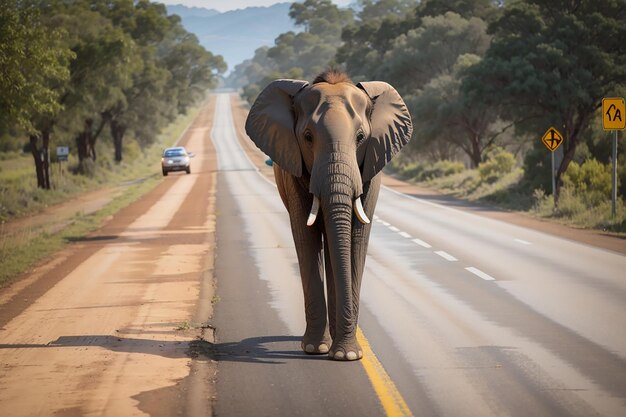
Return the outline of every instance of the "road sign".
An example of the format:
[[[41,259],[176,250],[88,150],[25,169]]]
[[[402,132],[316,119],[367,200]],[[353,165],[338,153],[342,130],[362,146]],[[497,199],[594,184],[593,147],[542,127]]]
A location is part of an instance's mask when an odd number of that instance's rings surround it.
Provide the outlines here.
[[[545,146],[552,152],[553,152],[561,145],[563,141],[563,137],[558,130],[551,126],[544,134],[541,139]]]
[[[56,152],[58,161],[67,161],[68,159],[69,151],[69,147],[63,146],[58,146]]]
[[[618,97],[612,98],[603,98],[602,103],[602,116],[603,128],[606,130],[622,130],[626,128],[626,107],[624,98]]]

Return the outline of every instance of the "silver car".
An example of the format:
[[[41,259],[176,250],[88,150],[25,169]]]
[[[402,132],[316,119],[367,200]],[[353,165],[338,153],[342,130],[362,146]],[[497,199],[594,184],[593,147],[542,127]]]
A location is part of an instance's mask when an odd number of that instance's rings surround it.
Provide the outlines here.
[[[187,152],[184,147],[172,147],[164,150],[161,161],[162,169],[163,176],[167,176],[169,172],[176,171],[185,171],[188,175],[190,172],[190,159],[193,155]]]

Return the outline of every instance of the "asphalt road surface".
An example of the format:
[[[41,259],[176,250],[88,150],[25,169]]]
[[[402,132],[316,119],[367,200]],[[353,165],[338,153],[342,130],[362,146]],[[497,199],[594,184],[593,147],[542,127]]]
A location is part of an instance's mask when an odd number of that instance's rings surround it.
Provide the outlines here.
[[[11,286],[0,290],[0,416],[207,416],[229,417],[250,416],[534,416],[626,416],[626,250],[609,251],[399,193],[395,187],[381,189],[363,281],[359,337],[365,356],[360,362],[343,363],[301,353],[299,339],[304,330],[304,308],[296,258],[287,216],[263,158],[242,135],[243,111],[231,107],[229,94],[217,94],[180,140],[195,155],[191,174],[171,173],[150,193],[112,217],[100,230],[75,242]]]
[[[625,416],[626,408],[626,256],[411,197],[385,187],[380,194],[362,286],[361,343],[366,343],[365,359],[355,363],[340,363],[300,353],[299,338],[304,328],[303,305],[296,258],[286,214],[273,183],[249,159],[238,142],[227,95],[218,96],[212,137],[218,155],[216,279],[218,300],[214,323],[217,328],[216,356],[218,364],[216,416],[373,416],[396,415],[433,416]]]

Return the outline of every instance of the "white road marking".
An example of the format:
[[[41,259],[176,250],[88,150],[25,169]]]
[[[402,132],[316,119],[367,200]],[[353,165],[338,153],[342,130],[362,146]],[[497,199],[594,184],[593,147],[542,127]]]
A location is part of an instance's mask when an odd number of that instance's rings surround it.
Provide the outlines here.
[[[458,259],[444,251],[435,251],[436,254],[447,260],[452,262],[457,261],[458,261]]]
[[[409,233],[403,232],[399,232],[399,235],[406,238],[411,238],[411,235],[407,234]]]
[[[388,226],[391,231],[395,232],[399,232],[400,230],[397,228],[393,226]]]
[[[515,238],[514,241],[521,244],[526,245],[531,245],[531,243],[527,241],[521,239]]]
[[[487,281],[495,281],[495,278],[474,267],[466,267],[465,269],[475,275]]]
[[[390,223],[383,221],[380,222],[383,224],[383,225],[388,227],[389,225],[390,227]]]
[[[413,242],[425,248],[431,248],[432,246],[426,242],[425,242],[422,240],[416,238],[411,240],[413,241]]]

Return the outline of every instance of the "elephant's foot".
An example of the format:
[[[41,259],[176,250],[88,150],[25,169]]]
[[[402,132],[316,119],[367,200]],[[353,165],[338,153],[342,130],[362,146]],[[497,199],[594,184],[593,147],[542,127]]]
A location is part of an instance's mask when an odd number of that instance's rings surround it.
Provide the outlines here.
[[[363,356],[363,352],[359,344],[355,341],[351,342],[343,342],[345,343],[338,342],[333,344],[328,354],[329,358],[334,360],[343,361],[349,361],[360,360]]]
[[[310,338],[305,335],[301,344],[302,349],[305,353],[310,354],[326,354],[329,352],[331,343],[329,337],[315,338]]]

